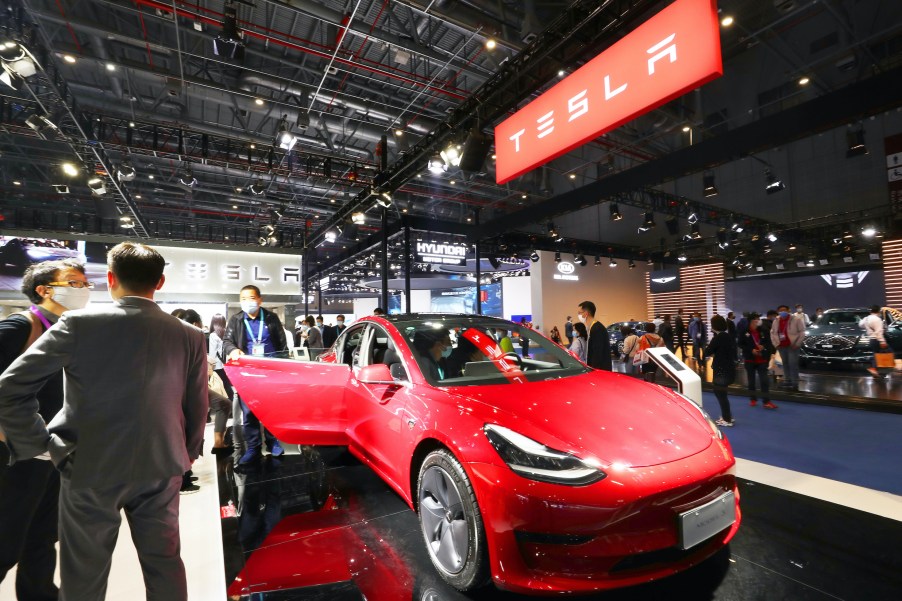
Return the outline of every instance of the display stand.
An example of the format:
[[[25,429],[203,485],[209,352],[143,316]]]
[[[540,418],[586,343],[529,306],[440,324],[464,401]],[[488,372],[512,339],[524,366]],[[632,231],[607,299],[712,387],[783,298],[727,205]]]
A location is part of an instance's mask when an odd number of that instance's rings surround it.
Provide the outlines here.
[[[681,361],[668,348],[650,348],[646,350],[649,359],[657,365],[672,379],[677,383],[677,391],[696,403],[700,408],[702,404],[702,389],[700,376]]]

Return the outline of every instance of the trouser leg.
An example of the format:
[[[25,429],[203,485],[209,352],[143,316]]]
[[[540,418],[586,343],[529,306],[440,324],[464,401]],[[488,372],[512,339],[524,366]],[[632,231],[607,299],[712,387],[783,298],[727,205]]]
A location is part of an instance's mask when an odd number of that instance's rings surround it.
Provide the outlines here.
[[[769,386],[770,384],[767,371],[767,363],[755,364],[755,372],[757,373],[759,381],[760,381],[762,396],[765,403],[770,402],[769,393]]]
[[[107,582],[111,564],[111,559],[118,535],[121,520],[117,490],[84,488],[72,489],[69,485],[69,478],[63,474],[60,481],[59,514],[60,565],[61,580],[59,601],[105,601]]]
[[[136,494],[124,504],[124,508],[143,573],[148,601],[187,601],[187,587],[185,569],[180,556],[179,517],[179,488],[183,479],[176,477],[146,484],[136,490]]]
[[[789,383],[798,385],[799,379],[799,366],[798,368],[800,351],[799,349],[793,349],[789,347],[786,352],[787,360],[784,360],[784,373],[786,373],[786,378]],[[787,363],[789,368],[788,372],[786,371]]]
[[[260,437],[260,430],[261,426],[259,421],[249,408],[241,401],[241,407],[244,418],[243,423],[243,431],[246,448],[249,450],[259,449],[261,444]]]
[[[747,387],[750,392],[750,400],[756,400],[756,381],[757,365],[749,363],[745,363],[745,367],[747,378]]]
[[[714,392],[721,410],[721,417],[728,422],[733,420],[731,410],[730,404],[727,393],[727,389],[724,387],[714,387]]]
[[[35,459],[19,461],[9,468],[0,468],[0,582],[11,567],[17,564],[15,589],[19,601],[32,601],[57,600],[58,589],[54,583],[56,561],[57,519],[59,487],[59,478],[52,462]]]
[[[791,365],[790,347],[779,347],[779,351],[783,372],[783,384],[789,385],[794,383],[793,376],[793,369]]]

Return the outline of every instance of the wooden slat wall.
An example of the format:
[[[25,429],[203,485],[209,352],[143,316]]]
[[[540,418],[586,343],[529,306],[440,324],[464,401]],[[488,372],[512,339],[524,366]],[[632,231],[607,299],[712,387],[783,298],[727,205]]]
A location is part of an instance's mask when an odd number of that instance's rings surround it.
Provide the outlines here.
[[[902,310],[902,239],[883,241],[882,254],[886,292],[886,302],[887,306],[897,308]]]
[[[706,323],[710,323],[710,319],[718,310],[722,311],[725,306],[724,268],[723,264],[717,263],[699,266],[689,266],[680,268],[681,291],[676,292],[651,294],[649,284],[649,273],[645,277],[648,294],[648,320],[653,319],[657,315],[669,314],[674,317],[680,307],[684,310],[684,317],[695,311],[699,311]]]

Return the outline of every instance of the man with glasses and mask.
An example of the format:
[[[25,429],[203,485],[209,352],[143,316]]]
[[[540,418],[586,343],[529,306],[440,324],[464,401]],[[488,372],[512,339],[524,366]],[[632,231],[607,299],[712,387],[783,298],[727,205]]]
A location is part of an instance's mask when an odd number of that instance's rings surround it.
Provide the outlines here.
[[[242,311],[233,316],[229,319],[223,343],[223,351],[229,360],[234,360],[245,354],[257,356],[273,356],[278,352],[287,351],[287,343],[284,329],[278,316],[262,307],[263,299],[258,286],[248,285],[241,289],[239,299]],[[242,401],[240,406],[244,419],[243,433],[246,446],[246,450],[239,460],[239,464],[247,464],[259,457],[261,446],[261,427],[270,453],[274,456],[280,456],[284,452],[280,444],[270,432],[262,427],[258,419]]]
[[[0,583],[10,568],[17,565],[15,589],[19,599],[56,599],[59,591],[54,583],[56,555],[59,474],[50,461],[37,458],[18,461],[8,468],[5,452],[0,460],[0,542]],[[82,309],[88,302],[90,290],[94,285],[87,280],[84,266],[73,260],[39,262],[30,266],[23,276],[21,290],[32,303],[28,310],[14,314],[0,322],[0,372],[5,371],[14,360],[27,349],[69,309]],[[47,423],[59,412],[63,404],[63,373],[61,369],[53,374],[37,395],[40,417]]]
[[[592,301],[584,301],[578,305],[577,315],[580,321],[585,324],[588,331],[587,354],[587,364],[593,368],[612,371],[612,360],[609,337],[606,328],[602,322],[595,320],[596,306]]]
[[[208,407],[206,347],[203,332],[163,312],[154,301],[154,293],[164,285],[165,260],[157,251],[143,244],[123,242],[109,250],[107,280],[113,304],[67,312],[6,370],[0,380],[0,427],[5,433],[12,461],[27,459],[48,452],[60,473],[59,518],[61,600],[100,600],[106,596],[107,580],[121,521],[121,511],[125,512],[142,570],[148,600],[187,601],[187,581],[180,553],[178,506],[182,477],[201,451]],[[62,409],[47,425],[39,414],[36,395],[59,370],[65,370],[65,392]],[[55,286],[54,297],[60,302],[59,290],[78,286]]]

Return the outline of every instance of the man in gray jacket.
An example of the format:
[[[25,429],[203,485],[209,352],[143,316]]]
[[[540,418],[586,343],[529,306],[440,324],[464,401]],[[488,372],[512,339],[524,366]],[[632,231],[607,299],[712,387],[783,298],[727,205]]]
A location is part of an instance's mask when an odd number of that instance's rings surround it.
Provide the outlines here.
[[[148,600],[187,600],[186,576],[181,559],[178,520],[178,493],[183,474],[200,453],[208,405],[205,343],[203,332],[163,312],[152,299],[164,282],[164,257],[148,246],[125,242],[111,249],[108,255],[108,283],[113,305],[69,311],[7,369],[0,380],[0,429],[6,437],[12,462],[47,454],[61,472],[59,528],[60,544],[61,601],[103,601],[112,555],[120,524],[120,510],[124,509],[143,570]],[[47,425],[38,413],[37,391],[61,368],[65,374],[65,394],[62,409]]]

